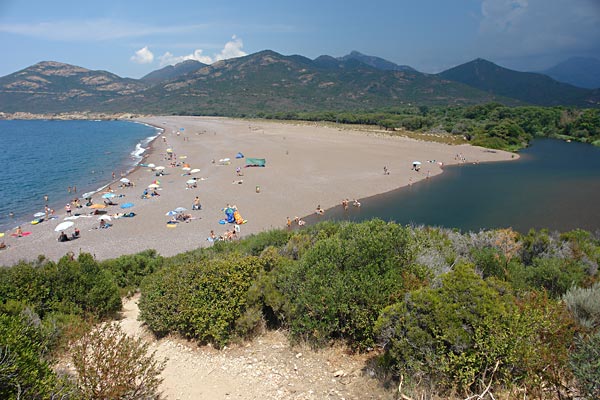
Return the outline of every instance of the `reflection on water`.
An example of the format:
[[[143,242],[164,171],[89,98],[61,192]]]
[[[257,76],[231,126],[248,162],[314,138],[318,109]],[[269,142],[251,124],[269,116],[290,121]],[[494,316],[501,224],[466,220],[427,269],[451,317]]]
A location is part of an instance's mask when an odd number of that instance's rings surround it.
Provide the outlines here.
[[[600,148],[579,143],[568,143],[557,140],[540,139],[535,141],[532,146],[520,153],[522,159],[507,162],[446,167],[443,174],[396,191],[362,200],[360,209],[351,207],[345,212],[340,206],[328,211],[325,217],[309,216],[306,222],[313,223],[320,219],[346,220],[359,221],[375,217],[404,224],[414,223],[476,231],[485,228],[497,228],[510,227],[521,232],[526,232],[531,228],[563,231],[579,228],[594,231],[600,228]]]

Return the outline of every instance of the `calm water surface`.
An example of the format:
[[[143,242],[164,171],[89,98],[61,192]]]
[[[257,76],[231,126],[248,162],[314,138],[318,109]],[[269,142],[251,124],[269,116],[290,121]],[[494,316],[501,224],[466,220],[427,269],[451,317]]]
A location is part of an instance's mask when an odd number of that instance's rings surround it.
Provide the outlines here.
[[[600,228],[600,148],[584,144],[545,139],[534,141],[530,147],[520,152],[521,157],[518,161],[446,167],[443,174],[417,184],[382,195],[362,200],[362,207],[358,209],[352,207],[346,212],[339,206],[326,213],[327,219],[360,221],[375,217],[404,224],[414,223],[477,231],[483,228],[497,228],[510,227],[523,233],[532,228],[545,228],[562,231],[578,228],[594,231]],[[313,222],[318,219],[311,215],[306,222]]]
[[[145,147],[151,138],[158,134],[157,129],[141,124],[122,121],[23,121],[1,120],[0,125],[0,140],[2,144],[0,155],[0,164],[2,168],[0,175],[0,231],[13,229],[16,225],[31,221],[35,212],[44,210],[44,195],[49,195],[49,205],[56,209],[61,209],[76,195],[67,191],[68,187],[77,186],[77,195],[96,190],[111,181],[113,170],[119,178],[121,171],[129,171],[140,159]],[[15,217],[10,217],[8,213],[13,213]]]

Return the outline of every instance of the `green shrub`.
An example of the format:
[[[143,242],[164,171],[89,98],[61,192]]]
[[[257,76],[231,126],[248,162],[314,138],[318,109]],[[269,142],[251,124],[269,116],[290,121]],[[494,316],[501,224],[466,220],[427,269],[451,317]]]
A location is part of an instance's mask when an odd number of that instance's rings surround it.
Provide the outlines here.
[[[140,316],[156,334],[163,335],[172,332],[178,332],[189,338],[194,338],[204,342],[212,342],[222,347],[235,333],[235,322],[246,313],[248,291],[261,268],[261,261],[256,257],[247,257],[231,254],[226,258],[210,260],[196,265],[182,265],[160,270],[143,281],[140,303]]]
[[[567,307],[577,322],[583,327],[589,330],[600,329],[600,283],[596,283],[591,288],[582,288],[574,287],[568,290],[563,299]]]
[[[74,343],[72,349],[74,367],[77,372],[77,383],[80,391],[85,399],[127,399],[136,400],[159,399],[161,394],[157,391],[162,380],[160,375],[165,366],[165,361],[155,361],[155,352],[148,354],[149,345],[140,338],[135,339],[127,336],[116,322],[102,325],[86,334]]]
[[[589,399],[596,399],[600,398],[600,331],[587,338],[580,338],[577,342],[577,346],[575,350],[571,355],[570,363],[574,374],[577,380],[579,388],[584,396]]]
[[[379,220],[357,224],[340,224],[337,229],[318,234],[315,244],[304,253],[300,260],[290,268],[275,271],[277,290],[285,295],[285,304],[282,308],[293,336],[307,340],[317,345],[321,345],[333,339],[342,339],[355,348],[364,349],[374,345],[373,324],[381,309],[402,297],[412,284],[419,285],[424,277],[420,275],[422,268],[412,268],[409,262],[412,258],[409,244],[410,238],[409,231],[397,224],[389,224]]]
[[[447,390],[457,389],[462,393],[481,392],[493,379],[494,387],[505,385],[523,385],[533,390],[549,384],[559,388],[567,373],[565,368],[568,348],[573,339],[572,323],[566,314],[563,306],[542,295],[528,297],[521,302],[510,295],[505,284],[493,279],[484,281],[469,265],[458,265],[455,270],[442,277],[441,286],[436,288],[425,288],[411,292],[404,301],[386,308],[381,314],[375,326],[381,344],[386,351],[383,360],[384,364],[396,372]]]
[[[70,392],[67,382],[57,377],[51,368],[51,363],[46,359],[47,339],[40,327],[33,324],[27,318],[0,314],[0,399],[42,399],[57,398]]]
[[[162,266],[163,260],[155,250],[148,250],[137,254],[121,256],[117,258],[104,261],[99,264],[101,268],[110,271],[115,280],[116,284],[126,292],[132,292],[138,289],[143,278],[151,274]]]

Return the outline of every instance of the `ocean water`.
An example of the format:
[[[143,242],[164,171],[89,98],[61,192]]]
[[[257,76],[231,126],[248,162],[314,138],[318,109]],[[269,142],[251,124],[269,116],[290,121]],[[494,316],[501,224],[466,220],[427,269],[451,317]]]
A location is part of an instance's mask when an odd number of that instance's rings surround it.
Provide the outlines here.
[[[521,158],[515,161],[446,167],[444,173],[408,187],[362,200],[361,208],[350,207],[346,212],[339,206],[327,211],[324,217],[309,216],[306,220],[310,224],[322,219],[359,221],[375,218],[406,224],[440,226],[468,231],[509,227],[525,234],[530,228],[564,231],[580,228],[594,232],[600,230],[600,148],[581,143],[547,139],[534,140],[531,146],[520,152]]]
[[[120,174],[130,171],[140,160],[149,142],[161,132],[157,129],[144,124],[122,121],[56,121],[42,120],[24,121],[0,120],[0,141],[2,145],[0,155],[0,164],[2,168],[0,175],[0,231],[5,231],[25,222],[33,220],[33,214],[44,209],[44,196],[48,195],[48,203],[51,208],[62,210],[68,201],[85,193],[95,191],[112,181],[112,172],[119,180]],[[76,193],[67,191],[69,187],[78,189]]]

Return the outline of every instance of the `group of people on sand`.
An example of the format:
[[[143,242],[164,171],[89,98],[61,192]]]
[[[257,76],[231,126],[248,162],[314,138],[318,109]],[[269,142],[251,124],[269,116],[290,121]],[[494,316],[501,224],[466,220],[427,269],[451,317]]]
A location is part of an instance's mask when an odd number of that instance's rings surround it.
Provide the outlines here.
[[[238,239],[239,225],[235,225],[233,229],[230,230],[226,230],[222,235],[218,236],[215,234],[214,230],[211,230],[209,235],[210,236],[206,239],[211,242],[222,241],[233,241],[237,239]]]
[[[62,230],[59,236],[58,239],[59,242],[64,242],[77,239],[80,237],[81,237],[80,230],[77,228],[75,228],[73,233],[72,233],[70,237],[63,231]]]
[[[293,220],[293,222],[288,216],[287,219],[286,224],[288,228],[291,228],[293,224],[294,223],[298,225],[299,226],[304,226],[306,222],[298,217],[297,215]]]

